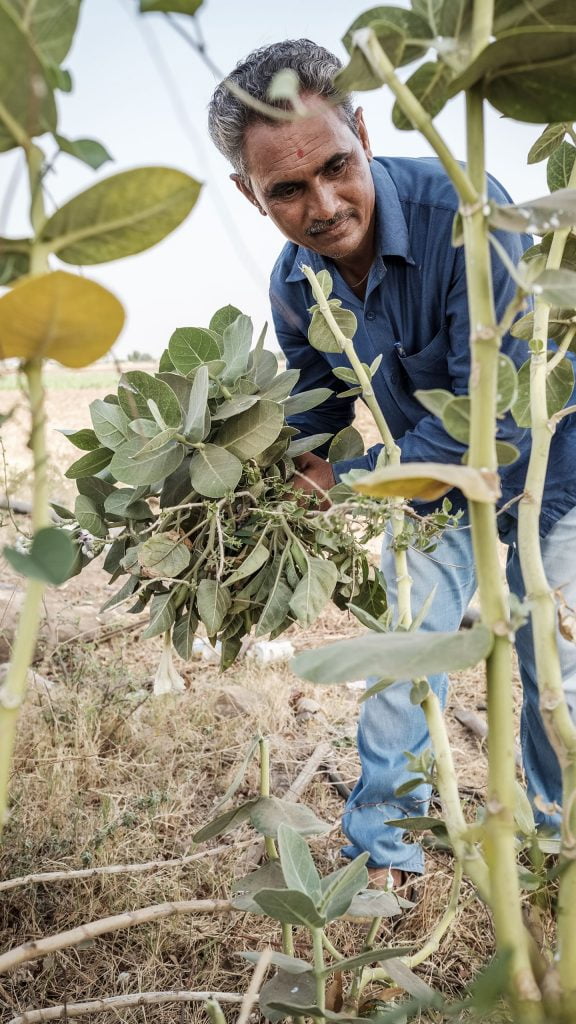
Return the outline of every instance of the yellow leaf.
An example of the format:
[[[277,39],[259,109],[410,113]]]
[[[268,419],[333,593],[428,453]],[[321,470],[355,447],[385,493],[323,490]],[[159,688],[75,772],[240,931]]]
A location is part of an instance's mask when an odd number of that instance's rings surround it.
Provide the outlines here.
[[[124,323],[124,310],[119,300],[102,286],[90,280],[62,271],[56,271],[44,275],[21,278],[10,291],[0,298],[0,358],[19,358],[25,360],[36,358],[53,359],[68,367],[84,367],[105,354],[115,341]]]
[[[431,501],[441,498],[454,487],[458,489],[471,501],[493,503],[500,494],[499,477],[495,473],[457,464],[424,463],[408,463],[398,466],[388,466],[370,473],[354,482],[354,489],[360,493],[375,497],[402,497],[408,499],[414,498],[426,501]]]

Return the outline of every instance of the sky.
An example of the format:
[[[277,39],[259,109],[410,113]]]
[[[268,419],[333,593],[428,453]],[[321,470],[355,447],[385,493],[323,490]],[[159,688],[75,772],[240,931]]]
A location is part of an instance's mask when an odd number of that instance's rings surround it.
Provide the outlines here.
[[[65,65],[73,75],[74,91],[69,95],[59,94],[60,132],[70,138],[89,137],[101,140],[115,159],[96,173],[68,156],[60,155],[47,182],[49,211],[105,176],[140,165],[176,166],[204,183],[200,198],[188,219],[159,245],[139,255],[108,264],[86,268],[86,275],[106,286],[122,300],[128,319],[114,351],[121,358],[136,350],[158,356],[178,326],[206,326],[214,310],[230,302],[252,317],[257,332],[270,317],[267,294],[269,273],[283,242],[276,228],[242,197],[229,179],[230,167],[214,148],[207,134],[207,107],[217,79],[161,14],[139,15],[137,0],[83,0],[78,32]],[[197,18],[211,59],[224,75],[255,47],[287,38],[309,37],[346,59],[341,38],[354,19],[371,5],[363,0],[205,0]],[[541,130],[540,126],[518,124],[489,109],[487,123],[487,166],[518,202],[547,193],[544,164],[526,166],[526,154]],[[387,90],[358,94],[356,102],[364,108],[374,154],[390,156],[429,156],[429,146],[416,132],[399,132],[391,124],[392,99]],[[28,230],[24,168],[18,154],[0,155],[0,234],[18,235]],[[465,159],[463,104],[458,97],[447,105],[435,122],[456,156]],[[180,16],[179,23],[190,32],[190,19]]]

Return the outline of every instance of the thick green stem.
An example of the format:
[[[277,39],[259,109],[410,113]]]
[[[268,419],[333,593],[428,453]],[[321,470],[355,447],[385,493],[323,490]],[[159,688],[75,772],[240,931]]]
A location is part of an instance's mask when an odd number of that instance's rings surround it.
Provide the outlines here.
[[[375,73],[391,90],[407,118],[429,143],[445,168],[464,202],[473,205],[478,199],[478,194],[469,176],[456,159],[433,124],[429,115],[408,87],[397,76],[392,63],[380,45],[373,29],[363,28],[354,33],[354,42],[362,52]]]
[[[489,42],[492,35],[492,30],[494,11],[494,0],[475,0],[473,7],[472,27],[471,38],[472,43],[469,61],[472,62],[475,58],[486,46]]]
[[[530,376],[530,401],[532,445],[524,496],[520,502],[519,515],[518,546],[525,588],[530,600],[535,660],[540,697],[540,709],[547,733],[559,759],[562,775],[564,812],[562,826],[561,870],[558,903],[558,967],[563,995],[569,1003],[576,995],[576,727],[571,718],[565,698],[557,639],[557,613],[555,597],[548,582],[542,558],[539,533],[541,507],[551,442],[556,423],[548,417],[546,383],[551,361],[556,366],[560,352],[548,363],[547,352],[549,309],[543,302],[536,300]],[[555,231],[547,261],[547,270],[560,268],[568,231]],[[576,188],[576,165],[571,172],[569,187]]]
[[[259,741],[260,765],[260,796],[265,797],[270,797],[270,757],[269,742],[267,738],[261,737]],[[272,860],[278,860],[279,856],[274,839],[270,837],[265,837],[265,848],[267,856]]]
[[[312,928],[313,949],[314,973],[316,980],[316,1004],[321,1011],[325,1013],[325,982],[324,967],[323,940],[323,928]],[[323,1022],[324,1017],[314,1018]]]
[[[493,913],[498,947],[511,953],[511,987],[514,1000],[524,1006],[528,1015],[539,1013],[540,993],[531,968],[528,942],[522,919],[514,840],[515,772],[512,684],[512,643],[506,594],[498,557],[498,542],[495,507],[470,501],[470,518],[483,621],[495,632],[494,647],[486,662],[489,748],[488,793],[484,831],[484,848],[490,877],[490,904]],[[471,413],[469,465],[476,468],[497,469],[495,438],[498,356],[500,341],[496,325],[487,223],[481,203],[463,213],[470,324],[471,368],[470,387]],[[467,94],[467,123],[468,173],[479,196],[484,197],[486,190],[484,147],[483,98],[480,88],[474,87]]]
[[[45,584],[36,580],[29,580],[14,644],[9,669],[5,680],[0,689],[0,832],[6,819],[10,768],[14,745],[18,713],[25,696],[28,669],[32,661],[38,633],[41,611],[41,605]],[[42,528],[50,525],[48,496],[47,461],[45,429],[44,392],[42,381],[42,360],[32,360],[24,365],[23,369],[27,379],[32,425],[29,445],[32,451],[34,460],[33,481],[32,524],[35,532]]]

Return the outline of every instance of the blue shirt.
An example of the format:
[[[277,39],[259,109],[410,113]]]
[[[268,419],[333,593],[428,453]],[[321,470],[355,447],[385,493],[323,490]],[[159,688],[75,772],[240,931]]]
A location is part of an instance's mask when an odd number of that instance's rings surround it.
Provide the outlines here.
[[[354,420],[354,399],[337,397],[350,387],[331,373],[334,366],[350,366],[344,354],[318,352],[308,342],[309,308],[315,301],[300,266],[308,263],[316,273],[327,268],[333,279],[333,295],[355,314],[359,325],[353,342],[360,359],[369,366],[379,354],[383,357],[373,381],[374,392],[405,462],[424,461],[460,463],[466,446],[447,434],[440,419],[426,411],[413,394],[419,389],[445,388],[455,395],[468,394],[470,366],[469,328],[464,249],[451,244],[453,222],[459,199],[441,164],[434,158],[375,158],[371,164],[376,196],[376,255],[371,268],[363,301],[354,294],[332,261],[308,249],[287,242],[271,273],[270,297],[275,330],[289,368],[301,371],[294,393],[320,387],[330,388],[334,393],[323,405],[289,420],[304,436],[325,432],[336,433]],[[541,519],[541,535],[576,504],[576,420],[570,416],[560,421],[553,439]],[[521,450],[519,460],[500,469],[502,492],[501,505],[522,494],[529,455],[530,431],[517,427],[510,413],[498,421],[498,439],[512,443]],[[492,264],[495,306],[499,319],[515,292],[515,285],[498,256],[493,255]],[[335,478],[352,468],[374,469],[382,445],[373,446],[363,457],[334,463]],[[527,343],[506,335],[501,348],[519,368],[530,356]],[[530,238],[513,233],[497,232],[500,241],[517,264]],[[489,194],[500,203],[511,202],[509,195],[493,178],[489,181]],[[454,509],[465,507],[465,498],[455,490],[449,494]],[[517,503],[499,521],[512,527],[508,516],[517,517]],[[419,511],[427,513],[434,505],[418,502]]]

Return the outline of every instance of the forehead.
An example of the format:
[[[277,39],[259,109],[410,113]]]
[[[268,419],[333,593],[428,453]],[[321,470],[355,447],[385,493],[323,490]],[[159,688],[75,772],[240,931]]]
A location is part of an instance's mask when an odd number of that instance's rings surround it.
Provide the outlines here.
[[[268,183],[273,180],[300,180],[312,174],[335,153],[351,149],[358,140],[336,109],[324,104],[320,113],[294,122],[255,122],[248,127],[244,139],[244,155],[250,178],[262,183]]]

